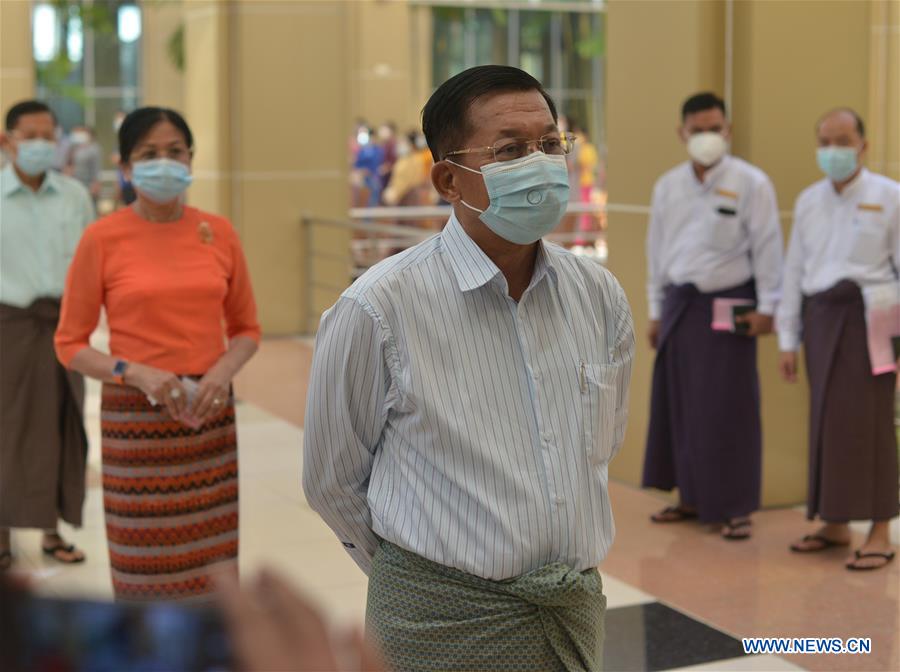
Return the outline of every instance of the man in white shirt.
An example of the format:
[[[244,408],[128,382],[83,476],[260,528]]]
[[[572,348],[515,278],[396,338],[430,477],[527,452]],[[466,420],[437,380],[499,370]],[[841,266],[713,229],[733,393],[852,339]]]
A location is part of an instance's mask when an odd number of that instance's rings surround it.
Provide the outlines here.
[[[8,568],[13,562],[10,528],[43,528],[42,553],[62,563],[84,562],[85,554],[59,536],[58,519],[80,527],[84,497],[87,441],[82,418],[84,383],[80,374],[66,371],[58,362],[52,345],[67,269],[85,227],[94,219],[94,209],[87,190],[75,180],[51,170],[56,157],[55,116],[44,102],[29,100],[13,105],[6,114],[5,131],[0,134],[0,147],[9,162],[0,173],[0,376],[0,572]]]
[[[654,188],[647,244],[649,276],[650,345],[657,350],[652,383],[651,414],[642,485],[664,490],[679,489],[679,505],[667,507],[652,517],[653,522],[668,523],[691,519],[722,526],[721,535],[731,541],[750,537],[750,514],[759,507],[761,472],[761,438],[756,337],[772,331],[773,314],[779,296],[783,244],[774,189],[768,177],[759,169],[727,153],[730,130],[723,101],[711,92],[691,96],[682,107],[682,125],[678,132],[691,158],[660,177]],[[743,305],[744,314],[736,314],[734,331],[726,324],[713,330],[713,307],[726,302]]]
[[[604,599],[596,568],[612,544],[614,529],[608,493],[608,465],[623,441],[634,340],[630,310],[620,283],[597,263],[540,240],[560,222],[568,203],[569,187],[565,158],[575,139],[558,130],[555,105],[538,81],[523,71],[507,66],[481,66],[464,71],[439,87],[423,109],[423,129],[435,161],[431,182],[454,211],[442,233],[369,269],[323,316],[316,344],[305,425],[304,488],[307,497],[369,578],[367,622],[394,670],[458,670],[600,670]]]
[[[894,417],[896,366],[875,375],[868,351],[864,291],[883,287],[900,302],[898,275],[900,264],[900,184],[862,167],[867,146],[863,121],[855,111],[841,107],[826,114],[817,125],[817,162],[827,177],[804,190],[797,199],[785,271],[783,298],[777,313],[781,373],[788,382],[797,382],[797,351],[803,343],[811,393],[808,519],[821,518],[825,526],[790,546],[795,552],[810,553],[850,544],[849,520],[872,520],[872,527],[866,543],[846,562],[849,570],[872,570],[885,566],[894,556],[889,539],[889,521],[898,515],[898,461]]]

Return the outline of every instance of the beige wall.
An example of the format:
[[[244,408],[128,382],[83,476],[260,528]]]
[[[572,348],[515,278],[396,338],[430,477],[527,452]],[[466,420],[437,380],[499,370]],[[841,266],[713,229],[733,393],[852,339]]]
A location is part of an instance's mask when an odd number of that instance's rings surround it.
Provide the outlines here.
[[[676,136],[680,104],[688,94],[702,90],[723,90],[723,42],[710,39],[710,35],[721,34],[720,26],[724,17],[722,4],[709,2],[630,2],[626,0],[613,0],[608,7],[607,107],[608,185],[610,202],[648,206],[653,183],[664,171],[684,159],[684,151]],[[653,354],[646,342],[647,318],[645,246],[648,218],[644,215],[611,213],[609,219],[610,268],[622,283],[633,309],[637,341],[632,390],[630,417],[625,446],[610,468],[612,478],[635,484],[640,481],[649,411],[649,391]]]
[[[232,61],[235,56],[231,33],[233,21],[232,8],[228,3],[211,0],[194,0],[184,5],[183,19],[185,27],[185,69],[183,86],[184,112],[194,134],[195,152],[193,169],[194,181],[190,193],[191,204],[227,217],[233,217],[232,203],[231,156],[233,152],[231,94],[235,85]],[[243,222],[236,219],[235,224],[241,232]]]
[[[168,44],[170,39],[184,21],[184,3],[179,0],[144,0],[141,4],[143,13],[142,56],[141,84],[142,88],[142,102],[146,105],[156,105],[181,110],[184,106],[184,76],[172,62],[168,54]]]
[[[889,172],[896,169],[898,117],[897,1],[862,1],[808,2],[788,0],[780,2],[734,2],[733,152],[764,169],[774,181],[781,210],[790,210],[799,191],[820,177],[815,165],[813,126],[820,113],[836,105],[851,105],[866,117],[872,112],[872,159]],[[688,95],[703,89],[724,92],[725,4],[721,2],[635,2],[611,0],[608,18],[608,85],[609,189],[611,202],[647,205],[654,180],[667,168],[684,159],[684,151],[674,134],[680,102]],[[764,442],[764,502],[767,506],[794,504],[805,498],[807,393],[805,385],[787,386],[776,376],[777,348],[774,338],[765,338],[760,347]],[[646,344],[645,256],[646,216],[610,214],[610,266],[623,283],[634,308],[638,343],[630,423],[625,447],[610,470],[614,477],[630,483],[639,483],[648,415],[652,352]],[[785,218],[785,236],[789,234],[790,220]]]
[[[868,134],[870,139],[869,166],[872,170],[885,174],[896,180],[900,180],[900,0],[871,0],[870,24],[868,125]]]
[[[287,2],[257,0],[191,2],[185,6],[186,35],[185,112],[197,135],[196,182],[191,191],[192,204],[231,216],[241,235],[255,289],[263,331],[268,335],[295,334],[306,329],[309,315],[319,315],[349,282],[348,238],[344,233],[317,227],[310,242],[301,235],[301,214],[340,218],[347,214],[347,136],[351,123],[350,92],[359,88],[349,60],[355,6],[338,0],[318,2]],[[313,305],[307,305],[307,241],[322,258],[315,261],[317,284],[330,287],[313,293]]]
[[[34,96],[35,88],[34,84],[35,68],[32,56],[31,21],[31,2],[0,0],[0,109],[4,113],[11,105]]]

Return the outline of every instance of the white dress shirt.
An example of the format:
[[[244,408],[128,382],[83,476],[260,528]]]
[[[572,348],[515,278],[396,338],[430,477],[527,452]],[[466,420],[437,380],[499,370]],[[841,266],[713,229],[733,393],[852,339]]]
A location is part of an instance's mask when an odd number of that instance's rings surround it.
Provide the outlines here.
[[[75,180],[52,170],[48,171],[39,189],[35,192],[20,181],[11,162],[0,170],[0,303],[25,309],[38,298],[58,298],[62,296],[67,271],[84,230],[95,218],[93,203],[86,189]]]
[[[316,344],[305,423],[303,485],[309,503],[335,532],[365,573],[381,538],[435,562],[493,580],[511,578],[558,560],[580,571],[600,564],[613,541],[614,527],[607,489],[607,464],[623,443],[634,342],[631,314],[624,292],[614,277],[594,261],[578,257],[553,244],[541,243],[532,281],[518,303],[509,298],[505,276],[452,217],[442,233],[375,266],[350,287],[322,318]]]
[[[690,162],[678,165],[658,179],[653,191],[647,246],[649,274],[648,293],[650,319],[660,320],[665,287],[670,284],[678,285],[692,283],[702,292],[709,293],[740,285],[755,277],[759,312],[772,315],[778,302],[781,280],[783,243],[775,193],[771,181],[761,170],[738,158],[728,156],[706,173],[703,183],[698,180]]]
[[[854,281],[862,287],[891,282],[897,279],[897,271],[900,264],[900,183],[863,169],[855,179],[839,194],[829,179],[820,180],[803,191],[796,201],[793,224],[786,262],[782,301],[778,307],[777,326],[780,350],[795,351],[799,348],[802,329],[802,297],[824,291],[844,279]]]

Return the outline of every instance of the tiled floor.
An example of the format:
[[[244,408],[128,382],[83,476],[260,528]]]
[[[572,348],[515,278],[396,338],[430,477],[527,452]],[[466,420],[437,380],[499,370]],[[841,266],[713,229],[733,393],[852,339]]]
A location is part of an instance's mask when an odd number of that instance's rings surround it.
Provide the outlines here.
[[[756,516],[755,535],[749,542],[727,543],[701,525],[652,525],[647,516],[662,504],[654,495],[613,483],[611,491],[618,532],[613,550],[601,568],[608,601],[606,663],[608,670],[670,669],[715,670],[900,670],[898,635],[900,563],[878,573],[852,574],[843,569],[841,552],[802,557],[788,553],[787,544],[810,527],[799,510],[767,511]],[[367,582],[329,530],[307,506],[300,486],[302,418],[311,351],[308,341],[269,341],[237,382],[241,472],[241,570],[245,574],[265,564],[281,568],[337,622],[362,623]],[[91,442],[89,490],[84,528],[66,533],[90,555],[87,564],[63,568],[40,557],[38,532],[16,531],[13,542],[19,569],[30,574],[38,590],[49,595],[111,596],[99,480],[98,402],[96,385],[89,387],[88,424]],[[875,650],[868,656],[742,656],[739,639],[746,636],[782,636],[873,637]]]

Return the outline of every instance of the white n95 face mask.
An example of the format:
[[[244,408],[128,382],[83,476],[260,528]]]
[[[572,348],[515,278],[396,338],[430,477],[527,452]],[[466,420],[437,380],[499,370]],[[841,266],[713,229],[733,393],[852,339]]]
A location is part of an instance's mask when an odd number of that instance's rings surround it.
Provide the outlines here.
[[[712,166],[723,158],[728,149],[728,144],[724,137],[719,133],[715,132],[702,132],[691,135],[687,142],[687,150],[690,157],[699,164],[706,167]]]

